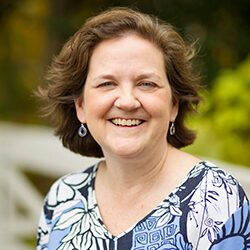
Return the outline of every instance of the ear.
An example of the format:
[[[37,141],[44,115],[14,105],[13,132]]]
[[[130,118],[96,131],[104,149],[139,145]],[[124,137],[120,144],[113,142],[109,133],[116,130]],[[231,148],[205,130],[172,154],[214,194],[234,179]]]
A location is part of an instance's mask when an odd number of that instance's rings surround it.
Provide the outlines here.
[[[83,96],[81,95],[74,101],[75,105],[76,113],[79,121],[82,123],[86,123],[85,113],[84,106]]]
[[[178,100],[174,98],[172,104],[172,106],[170,116],[170,121],[174,122],[178,114],[179,106],[179,102]]]

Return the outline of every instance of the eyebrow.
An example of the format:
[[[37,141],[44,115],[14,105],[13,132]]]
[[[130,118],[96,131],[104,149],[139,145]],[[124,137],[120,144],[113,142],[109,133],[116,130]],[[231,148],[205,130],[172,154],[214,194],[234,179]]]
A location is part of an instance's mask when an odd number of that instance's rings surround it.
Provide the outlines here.
[[[138,80],[144,79],[147,78],[151,78],[152,77],[156,79],[157,80],[161,80],[161,77],[156,74],[157,73],[151,72],[153,73],[150,72],[148,73],[144,73],[140,74],[135,78]]]
[[[157,73],[152,72],[146,73],[147,72],[143,73],[142,73],[136,76],[135,79],[138,80],[144,79],[146,78],[150,78],[152,77],[159,81],[161,80],[161,77],[156,74]],[[104,74],[99,76],[98,76],[92,79],[94,80],[94,81],[102,79],[115,79],[115,76],[111,74]]]
[[[98,76],[93,78],[94,82],[95,80],[106,79],[114,79],[115,78],[114,75],[110,74],[102,74],[104,75],[100,75]]]

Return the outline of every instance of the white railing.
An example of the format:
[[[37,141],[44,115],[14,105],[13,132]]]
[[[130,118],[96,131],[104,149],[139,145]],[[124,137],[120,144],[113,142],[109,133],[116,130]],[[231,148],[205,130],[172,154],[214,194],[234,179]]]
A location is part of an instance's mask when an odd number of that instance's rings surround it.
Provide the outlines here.
[[[52,130],[47,128],[35,126],[24,126],[6,123],[1,123],[0,126],[0,222],[0,249],[7,250],[29,250],[35,248],[24,243],[23,238],[31,238],[35,239],[36,230],[44,197],[41,194],[23,172],[27,171],[46,176],[57,177],[78,169],[83,169],[97,161],[97,159],[91,158],[85,158],[72,153],[62,147],[60,142],[53,134]],[[250,196],[250,169],[228,164],[216,161],[218,164],[231,173],[239,180]]]
[[[27,238],[33,238],[35,241],[36,230],[44,197],[40,193],[24,173],[27,171],[49,177],[57,177],[77,169],[82,169],[97,161],[93,158],[84,158],[70,152],[62,147],[58,139],[53,136],[53,132],[48,128],[28,126],[23,126],[6,123],[0,124],[0,222],[0,249],[7,250],[25,250],[34,249],[34,247],[24,244],[22,239]]]

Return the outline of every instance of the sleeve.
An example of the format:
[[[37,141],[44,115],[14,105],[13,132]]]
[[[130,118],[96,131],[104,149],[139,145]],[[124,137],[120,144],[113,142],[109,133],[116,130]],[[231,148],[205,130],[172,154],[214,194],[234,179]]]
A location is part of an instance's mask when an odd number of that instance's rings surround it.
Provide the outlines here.
[[[191,199],[191,203],[193,204],[193,208],[190,212],[188,218],[192,218],[187,223],[188,228],[187,235],[195,249],[203,250],[205,249],[220,250],[231,249],[238,250],[247,248],[231,248],[223,247],[218,248],[218,241],[222,242],[222,239],[229,237],[230,232],[234,232],[234,234],[239,236],[241,234],[245,231],[249,233],[250,228],[249,219],[249,214],[247,208],[244,206],[249,206],[247,197],[243,189],[237,180],[232,176],[221,169],[209,165],[199,186],[194,193],[193,197]],[[240,221],[238,213],[244,215]],[[236,224],[238,225],[238,229],[235,228]],[[237,217],[237,223],[234,221]],[[241,237],[242,242],[244,237]],[[240,229],[245,228],[244,231]],[[226,229],[230,231],[225,231]]]
[[[48,248],[49,237],[50,231],[50,227],[48,221],[46,220],[45,209],[45,204],[44,207],[42,210],[39,222],[37,234],[37,245],[36,249],[39,250],[47,250]]]
[[[57,196],[58,189],[60,185],[60,179],[59,179],[52,185],[44,201],[43,207],[41,213],[39,223],[38,225],[36,249],[39,250],[47,250],[48,248],[49,241],[51,230],[52,221],[55,207],[56,207],[58,197]]]
[[[70,186],[65,184],[64,179],[68,176],[65,176],[60,178],[55,182],[54,182],[49,191],[44,201],[44,203],[39,222],[37,236],[37,250],[45,250],[49,249],[49,241],[51,237],[51,233],[53,230],[53,224],[56,218],[60,213],[61,212],[60,207],[61,204],[64,205],[64,203],[70,200],[74,197],[75,193],[73,191],[70,187]]]
[[[249,201],[246,201],[237,211],[232,214],[222,227],[221,229],[217,234],[214,241],[209,249],[210,250],[219,250],[230,249],[239,250],[244,249],[249,250],[250,248],[250,206]]]

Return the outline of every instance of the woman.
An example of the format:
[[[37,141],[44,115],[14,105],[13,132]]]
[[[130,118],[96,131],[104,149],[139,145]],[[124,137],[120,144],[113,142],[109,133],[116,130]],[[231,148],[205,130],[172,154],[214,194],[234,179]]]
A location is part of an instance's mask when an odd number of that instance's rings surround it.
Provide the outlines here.
[[[199,78],[193,73],[192,64],[194,49],[186,44],[172,26],[145,14],[126,8],[115,8],[104,12],[88,20],[84,25],[64,46],[51,65],[48,75],[49,85],[47,89],[40,89],[40,96],[46,100],[46,114],[55,120],[56,133],[62,140],[63,145],[76,153],[86,156],[103,157],[98,163],[84,171],[75,172],[63,177],[54,184],[46,198],[39,226],[37,249],[125,249],[218,249],[222,246],[226,249],[244,249],[235,247],[249,246],[249,223],[246,219],[249,214],[246,195],[240,185],[233,177],[214,165],[178,150],[194,141],[196,135],[184,125],[184,119],[188,113],[192,112],[200,99],[198,94]],[[236,222],[242,226],[227,230],[237,213],[247,215]]]

